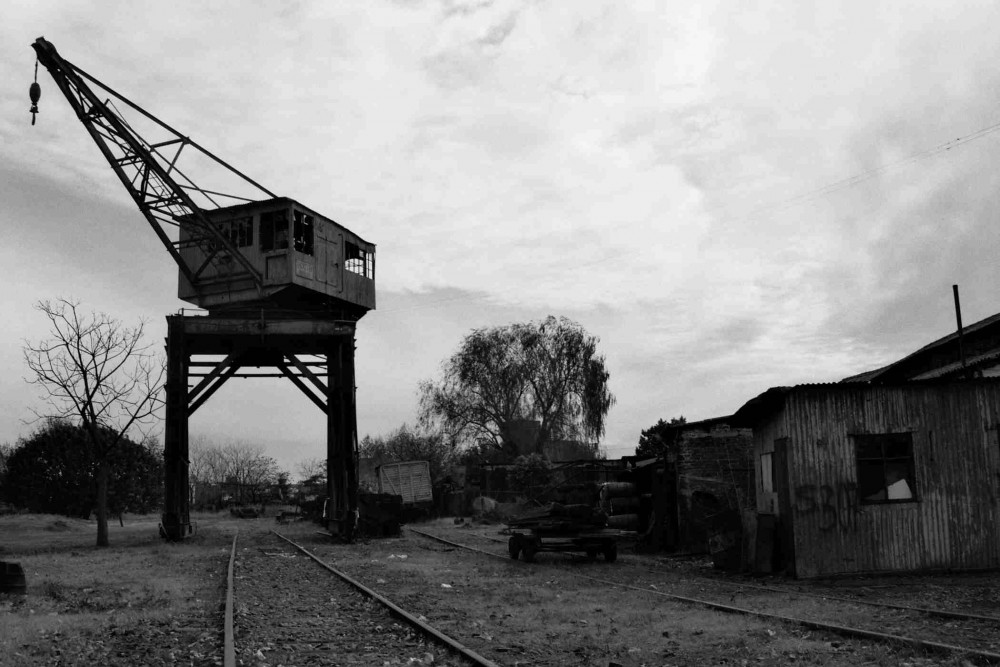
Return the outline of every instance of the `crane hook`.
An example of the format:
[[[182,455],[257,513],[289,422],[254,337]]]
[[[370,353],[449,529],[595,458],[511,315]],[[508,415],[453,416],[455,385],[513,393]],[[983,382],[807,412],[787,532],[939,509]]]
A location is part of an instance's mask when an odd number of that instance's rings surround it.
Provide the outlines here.
[[[38,112],[38,103],[41,93],[41,88],[37,81],[38,61],[36,58],[35,71],[35,80],[30,86],[29,91],[29,95],[31,103],[31,107],[29,111],[32,115],[32,125],[35,125],[35,117]]]

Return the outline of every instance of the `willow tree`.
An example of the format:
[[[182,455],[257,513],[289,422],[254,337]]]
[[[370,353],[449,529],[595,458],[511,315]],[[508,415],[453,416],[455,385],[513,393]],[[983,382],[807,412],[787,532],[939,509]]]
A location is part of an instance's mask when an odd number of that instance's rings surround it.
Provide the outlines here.
[[[568,319],[551,316],[542,321],[476,329],[466,335],[457,351],[444,362],[440,380],[421,382],[421,423],[442,429],[453,442],[492,449],[511,459],[524,453],[524,438],[517,433],[528,422],[536,422],[531,444],[536,451],[549,441],[572,440],[596,444],[604,434],[606,417],[615,400],[609,389],[605,358],[597,352],[598,338],[589,334],[578,324]]]
[[[152,344],[144,342],[144,326],[128,327],[104,313],[82,314],[77,302],[60,299],[54,302],[42,301],[35,306],[50,322],[50,337],[36,343],[25,343],[24,358],[30,372],[27,382],[39,387],[47,408],[36,413],[39,417],[65,419],[80,426],[90,441],[96,465],[97,546],[108,546],[108,491],[111,461],[121,454],[119,447],[128,432],[152,419],[159,404],[164,372],[162,360],[152,351]]]

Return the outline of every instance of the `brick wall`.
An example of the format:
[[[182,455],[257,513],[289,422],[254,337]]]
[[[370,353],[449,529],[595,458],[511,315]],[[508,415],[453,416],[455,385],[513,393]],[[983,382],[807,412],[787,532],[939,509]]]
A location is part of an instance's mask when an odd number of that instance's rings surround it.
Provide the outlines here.
[[[670,447],[670,457],[674,462],[677,478],[677,507],[678,551],[707,551],[709,534],[715,529],[730,525],[734,520],[738,527],[741,510],[751,507],[755,499],[752,460],[752,430],[732,428],[725,424],[715,424],[710,427],[694,427],[681,430],[678,438]]]

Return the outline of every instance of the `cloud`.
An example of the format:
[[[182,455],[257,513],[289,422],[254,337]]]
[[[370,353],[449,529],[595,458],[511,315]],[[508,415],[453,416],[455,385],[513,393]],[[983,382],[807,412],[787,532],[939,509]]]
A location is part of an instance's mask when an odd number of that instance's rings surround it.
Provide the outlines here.
[[[973,134],[996,123],[997,6],[974,2],[944,5],[891,2],[868,5],[664,3],[471,1],[374,3],[360,1],[339,3],[134,5],[42,2],[8,10],[0,35],[0,78],[26,91],[33,70],[29,42],[43,32],[70,59],[279,194],[296,198],[378,244],[379,306],[359,326],[359,401],[364,432],[384,432],[414,417],[416,380],[431,374],[469,328],[558,314],[571,316],[602,338],[619,401],[609,421],[608,442],[620,454],[657,418],[718,416],[770,385],[836,379],[899,357],[953,328],[950,284],[961,284],[966,322],[995,313],[996,179],[992,153],[999,134]],[[37,332],[25,304],[72,286],[100,307],[159,318],[177,306],[174,268],[44,71],[40,124],[28,126],[27,96],[0,101],[2,255],[16,289],[4,297],[14,320],[4,342]],[[282,388],[258,393],[233,386],[199,418],[235,430],[272,428],[239,416],[294,399]],[[305,443],[324,436],[310,404],[287,408]],[[931,154],[927,150],[969,135],[976,140]],[[15,398],[20,385],[7,383],[0,395]]]

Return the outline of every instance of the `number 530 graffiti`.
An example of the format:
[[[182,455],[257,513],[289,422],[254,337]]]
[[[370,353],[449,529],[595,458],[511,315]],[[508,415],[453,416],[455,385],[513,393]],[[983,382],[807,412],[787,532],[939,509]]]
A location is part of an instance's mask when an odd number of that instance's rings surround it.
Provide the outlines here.
[[[795,490],[794,510],[797,516],[818,516],[819,528],[825,532],[836,528],[847,530],[855,528],[857,497],[856,483],[846,482],[835,486],[810,484],[797,486]]]

